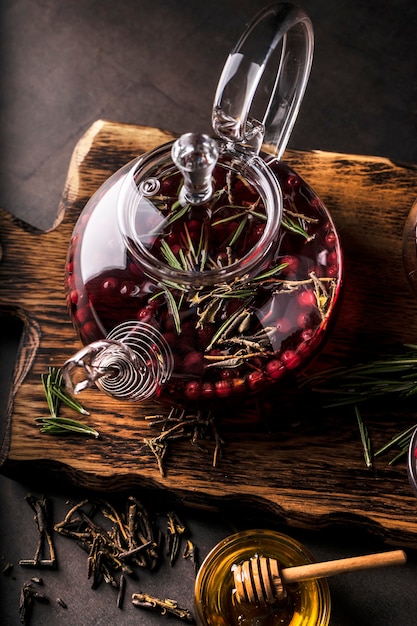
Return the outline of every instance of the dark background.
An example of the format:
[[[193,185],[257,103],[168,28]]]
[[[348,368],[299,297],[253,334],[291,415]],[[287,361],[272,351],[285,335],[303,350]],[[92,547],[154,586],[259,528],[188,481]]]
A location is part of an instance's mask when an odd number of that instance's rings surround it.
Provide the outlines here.
[[[210,130],[211,107],[217,81],[226,56],[253,15],[270,2],[242,0],[165,0],[2,0],[0,8],[1,73],[0,78],[0,206],[40,229],[52,228],[74,145],[97,118],[164,128],[175,133]],[[410,0],[348,1],[308,0],[302,5],[313,20],[316,40],[313,68],[307,91],[289,147],[384,156],[398,162],[417,163],[417,4]],[[409,553],[409,564],[400,568],[351,574],[330,579],[334,626],[411,626],[417,623],[417,597],[416,554]],[[42,573],[51,606],[35,605],[32,623],[78,625],[127,623],[160,624],[164,619],[135,610],[127,600],[123,612],[115,607],[115,592],[106,585],[94,592],[86,578],[85,554],[61,537],[56,539],[60,563],[59,571]],[[66,487],[60,490],[48,484],[22,484],[0,477],[0,568],[9,562],[14,563],[12,576],[0,575],[0,620],[5,626],[19,624],[18,608],[20,585],[33,574],[18,567],[18,559],[33,557],[36,540],[32,511],[23,498],[29,489],[46,493],[53,503],[55,520],[61,519],[67,509],[66,501],[80,496]],[[303,541],[318,559],[335,558],[385,549],[376,539],[350,529],[303,532],[285,528],[261,512],[235,511],[215,514],[181,510],[203,555],[220,539],[238,528],[276,526]],[[182,560],[173,569],[166,565],[154,578],[141,577],[146,588],[191,606],[194,576],[190,564]],[[17,344],[18,327],[7,318],[0,323],[1,415],[5,414],[9,381]],[[57,596],[64,598],[69,608],[65,611],[54,602]]]

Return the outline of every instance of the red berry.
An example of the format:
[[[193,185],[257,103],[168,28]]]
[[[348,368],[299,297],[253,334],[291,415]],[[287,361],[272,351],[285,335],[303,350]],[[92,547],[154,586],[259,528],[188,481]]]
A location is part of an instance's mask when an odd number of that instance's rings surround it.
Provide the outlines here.
[[[325,238],[325,242],[328,248],[331,248],[335,246],[337,239],[336,235],[334,231],[330,231],[326,236]]]
[[[311,315],[309,310],[307,310],[300,313],[297,318],[297,323],[298,327],[303,328],[305,328],[309,326],[311,321]]]
[[[327,265],[337,265],[338,261],[338,255],[336,251],[334,250],[330,252],[327,255],[326,261]]]
[[[248,386],[252,389],[256,389],[263,385],[265,381],[265,376],[263,372],[261,371],[254,371],[249,373],[247,378]]]
[[[154,309],[151,307],[146,306],[138,310],[136,317],[139,321],[144,323],[148,323],[153,319]]]
[[[135,263],[131,262],[130,264],[129,262],[129,271],[135,276],[143,278],[143,276],[144,276],[142,271]]]
[[[282,362],[278,359],[273,359],[268,362],[265,369],[268,376],[274,380],[277,380],[282,377],[285,372],[285,368]]]
[[[198,329],[197,333],[198,335],[199,345],[203,348],[205,348],[210,342],[213,337],[214,333],[214,327],[211,325],[206,325],[203,327]]]
[[[281,260],[281,264],[286,264],[286,267],[281,270],[282,274],[286,275],[290,273],[296,273],[298,269],[299,265],[299,258],[293,255],[284,255]]]
[[[209,399],[214,397],[216,392],[214,384],[210,382],[206,382],[202,384],[202,389],[201,394],[202,392],[202,397],[206,399]]]
[[[111,277],[109,277],[102,281],[101,288],[102,292],[107,294],[113,292],[118,289],[119,285],[119,281],[115,278]]]
[[[311,342],[307,341],[302,341],[297,347],[297,353],[303,357],[304,358],[310,353],[312,349],[312,345]]]
[[[306,329],[302,332],[301,337],[302,338],[304,342],[310,341],[313,337],[315,333],[315,331],[311,328],[307,329]]]
[[[92,317],[91,312],[89,305],[87,305],[77,309],[75,316],[77,324],[81,326]]]
[[[200,382],[198,381],[190,381],[186,383],[184,393],[185,391],[185,396],[190,400],[196,400],[200,398],[202,391],[202,386]]]
[[[137,288],[134,282],[134,281],[125,280],[120,283],[119,291],[122,296],[126,296],[129,297],[135,295],[137,291]]]
[[[315,306],[317,305],[317,301],[316,296],[314,291],[310,289],[305,289],[300,292],[297,297],[298,303],[302,306]]]
[[[221,378],[224,380],[230,380],[235,378],[236,377],[236,373],[234,370],[230,369],[223,369],[221,372]]]
[[[99,334],[96,323],[95,322],[91,320],[92,321],[88,321],[83,325],[82,329],[82,333],[84,340],[84,341],[91,342],[97,339]]]
[[[193,219],[188,222],[187,226],[190,233],[195,232],[196,232],[200,233],[201,229],[201,222],[195,219]]]
[[[219,380],[221,381],[216,381],[215,385],[216,395],[221,398],[224,398],[229,397],[232,391],[232,386],[230,382],[226,380]]]
[[[288,179],[287,177],[287,182],[290,187],[295,188],[299,187],[301,183],[300,179],[294,174],[289,174]]]
[[[338,276],[339,270],[338,266],[336,265],[332,265],[327,267],[327,273],[328,277],[332,278],[336,278]]]
[[[297,367],[301,364],[301,359],[300,357],[295,350],[285,350],[281,355],[281,359],[283,363],[287,369],[293,369]]]

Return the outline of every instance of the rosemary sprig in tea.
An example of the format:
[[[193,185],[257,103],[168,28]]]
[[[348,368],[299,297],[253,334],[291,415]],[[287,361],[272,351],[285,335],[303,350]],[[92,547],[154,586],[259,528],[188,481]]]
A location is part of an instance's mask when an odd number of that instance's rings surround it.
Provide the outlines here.
[[[65,434],[70,432],[97,437],[99,437],[98,431],[79,421],[72,419],[59,416],[59,410],[62,403],[78,413],[85,415],[89,414],[80,403],[66,391],[61,368],[50,367],[48,374],[43,374],[41,378],[48,406],[50,413],[50,417],[39,417],[34,419],[40,426],[40,432],[55,435]]]

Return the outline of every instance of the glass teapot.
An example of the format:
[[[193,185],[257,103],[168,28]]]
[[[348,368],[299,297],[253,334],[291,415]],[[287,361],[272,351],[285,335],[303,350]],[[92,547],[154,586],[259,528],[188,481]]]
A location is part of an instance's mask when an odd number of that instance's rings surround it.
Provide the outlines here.
[[[308,79],[313,55],[313,28],[305,12],[288,4],[276,4],[262,11],[245,31],[226,61],[215,95],[212,118],[214,137],[191,132],[130,162],[108,179],[89,201],[78,219],[70,244],[66,267],[66,291],[70,316],[84,347],[63,366],[64,377],[75,393],[94,385],[117,399],[138,401],[151,397],[178,404],[217,402],[262,391],[305,365],[322,345],[330,319],[334,316],[342,280],[342,261],[338,235],[329,213],[314,191],[292,170],[280,160],[293,127]],[[274,68],[274,84],[262,121],[251,116],[265,71],[278,58]]]

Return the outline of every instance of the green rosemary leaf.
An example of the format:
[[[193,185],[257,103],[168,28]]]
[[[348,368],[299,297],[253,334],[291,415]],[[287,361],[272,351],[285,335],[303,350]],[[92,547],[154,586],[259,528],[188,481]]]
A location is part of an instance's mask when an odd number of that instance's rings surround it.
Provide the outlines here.
[[[252,279],[251,278],[251,282],[260,281],[260,280],[264,280],[273,276],[278,273],[284,269],[288,266],[288,263],[283,263],[259,275]]]
[[[234,245],[244,230],[246,226],[247,222],[247,214],[241,221],[235,230],[232,238],[230,241],[229,245],[232,246]]]
[[[407,448],[406,448],[402,450],[390,460],[388,464],[390,465],[394,465],[396,463],[401,459],[402,459],[405,454],[406,456],[407,450]]]
[[[169,309],[173,317],[176,330],[177,334],[181,334],[181,322],[180,318],[179,309],[174,297],[169,289],[165,289],[165,294],[167,301]]]
[[[242,306],[238,309],[228,318],[225,321],[218,329],[216,333],[214,334],[210,343],[206,350],[210,350],[219,338],[223,337],[229,328],[233,325],[235,321],[241,314],[245,307]]]
[[[51,367],[48,373],[41,376],[41,378],[47,402],[50,413],[50,417],[39,417],[34,419],[41,427],[39,432],[56,435],[64,434],[70,431],[86,435],[91,435],[97,438],[99,434],[96,430],[78,421],[71,419],[58,416],[58,411],[62,402],[73,410],[84,415],[90,415],[82,406],[82,405],[65,390],[65,386],[61,369],[57,368]]]
[[[172,211],[173,211],[169,216],[167,221],[170,225],[179,219],[180,219],[188,212],[190,208],[190,204],[185,204],[185,205],[181,207],[181,204],[179,200],[172,205]]]
[[[207,229],[203,223],[201,230],[200,236],[197,253],[197,257],[200,259],[200,263],[199,270],[200,272],[204,271],[205,266],[207,262],[208,256],[208,233]]]
[[[49,418],[34,418],[42,425],[41,432],[52,434],[63,434],[66,432],[73,432],[81,434],[93,436],[96,438],[100,437],[98,431],[78,421],[62,417],[51,417]]]
[[[190,264],[182,248],[179,251],[179,253],[180,261],[182,265],[181,269],[185,270],[186,271],[191,271],[192,267],[191,269]]]
[[[183,268],[181,264],[166,241],[162,239],[160,248],[161,252],[168,264],[172,267],[176,269],[182,270]]]
[[[41,378],[48,407],[51,415],[56,416],[59,404],[59,399],[51,393],[50,389],[51,373],[47,374],[41,374]]]
[[[380,455],[394,447],[399,446],[403,447],[407,447],[413,433],[417,426],[415,423],[414,425],[402,431],[396,435],[388,442],[376,451],[374,455],[375,457]]]
[[[212,222],[212,227],[220,225],[227,223],[231,221],[235,221],[243,217],[247,217],[248,213],[247,211],[243,211],[239,213],[234,213],[223,218],[216,220]],[[224,205],[217,210],[220,210],[226,208],[234,208],[238,209],[242,208],[242,207],[234,205]]]
[[[387,355],[354,366],[332,368],[308,377],[300,381],[300,387],[309,387],[312,392],[322,395],[325,399],[322,405],[326,408],[344,406],[353,404],[358,416],[357,403],[385,397],[391,397],[400,400],[417,394],[417,345],[409,344],[404,346],[406,351],[400,354]],[[388,464],[392,465],[406,454],[413,433],[417,427],[416,423],[396,435],[373,454],[374,458],[395,448],[400,450]]]
[[[366,426],[363,420],[360,412],[356,404],[355,407],[355,412],[359,428],[360,436],[363,448],[365,463],[368,468],[372,468],[372,455],[371,444],[369,434]]]
[[[67,393],[63,388],[53,384],[51,386],[51,392],[61,400],[65,404],[72,409],[77,412],[84,415],[89,415],[89,412],[82,406],[80,402]]]
[[[309,233],[298,223],[286,216],[286,217],[282,219],[282,226],[291,232],[295,234],[298,234],[302,236],[306,239],[308,240],[310,237]]]

